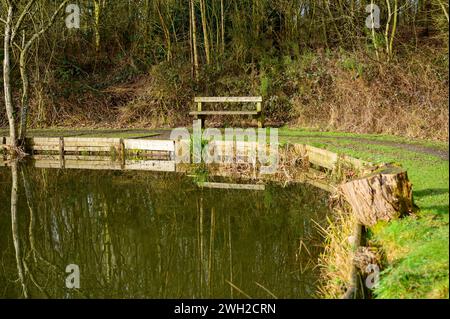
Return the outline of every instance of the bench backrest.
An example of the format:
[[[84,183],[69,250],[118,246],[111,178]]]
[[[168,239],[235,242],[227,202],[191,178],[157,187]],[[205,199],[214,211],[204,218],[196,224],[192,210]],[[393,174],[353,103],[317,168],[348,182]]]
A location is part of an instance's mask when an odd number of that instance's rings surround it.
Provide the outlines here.
[[[195,103],[260,103],[262,102],[262,98],[263,97],[260,96],[256,97],[195,97],[194,100]]]
[[[195,97],[193,102],[197,103],[197,109],[198,111],[202,111],[202,103],[256,103],[256,108],[257,112],[261,112],[262,108],[262,97],[260,96],[256,96],[252,97]]]

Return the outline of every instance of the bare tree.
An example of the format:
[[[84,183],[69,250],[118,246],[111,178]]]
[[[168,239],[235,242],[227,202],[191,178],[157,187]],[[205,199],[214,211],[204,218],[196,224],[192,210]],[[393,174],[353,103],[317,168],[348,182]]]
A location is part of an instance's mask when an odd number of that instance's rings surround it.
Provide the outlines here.
[[[41,26],[33,29],[27,40],[27,30],[31,30],[33,25],[32,23],[26,24],[24,23],[26,19],[35,14],[33,9],[36,4],[37,0],[29,0],[27,4],[19,11],[20,1],[4,0],[7,8],[7,16],[6,20],[1,19],[5,22],[4,41],[4,56],[3,63],[5,102],[10,132],[10,145],[12,149],[17,151],[19,143],[23,145],[26,133],[29,104],[29,81],[27,71],[27,62],[30,49],[37,39],[49,30],[54,23],[58,15],[70,0],[63,0],[54,12],[49,21],[42,21]],[[17,135],[17,126],[14,105],[11,82],[11,53],[14,48],[18,48],[19,52],[19,61],[20,73],[22,84],[22,95],[20,109],[20,131]],[[19,33],[21,33],[21,39],[16,41]],[[16,12],[20,12],[16,19],[14,19]]]
[[[11,38],[14,9],[13,5],[8,0],[7,3],[8,3],[7,18],[5,22],[4,41],[3,75],[4,81],[3,80],[4,89],[4,93],[5,105],[9,124],[10,136],[10,145],[13,150],[17,147],[16,128],[13,103],[11,89],[11,73],[10,58]]]

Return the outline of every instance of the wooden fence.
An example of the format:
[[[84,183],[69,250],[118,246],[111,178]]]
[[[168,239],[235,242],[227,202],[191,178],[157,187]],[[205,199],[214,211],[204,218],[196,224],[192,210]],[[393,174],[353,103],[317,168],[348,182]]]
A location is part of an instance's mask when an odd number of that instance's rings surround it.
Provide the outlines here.
[[[109,169],[125,169],[175,171],[175,157],[180,156],[179,152],[181,145],[188,146],[188,141],[156,140],[109,138],[86,138],[72,137],[48,138],[36,137],[26,139],[26,150],[37,162],[39,167]],[[304,144],[293,144],[296,154],[307,159],[311,165],[333,171],[341,163],[345,163],[359,169],[372,164],[361,160]],[[254,142],[232,142],[216,141],[214,146],[224,155],[223,159],[235,159],[236,154],[245,158],[252,154],[257,154],[258,144]],[[9,145],[9,138],[0,136],[0,145]],[[0,156],[0,166],[5,166],[7,161],[5,157]],[[43,157],[44,155],[53,157]],[[138,161],[144,159],[146,161]]]

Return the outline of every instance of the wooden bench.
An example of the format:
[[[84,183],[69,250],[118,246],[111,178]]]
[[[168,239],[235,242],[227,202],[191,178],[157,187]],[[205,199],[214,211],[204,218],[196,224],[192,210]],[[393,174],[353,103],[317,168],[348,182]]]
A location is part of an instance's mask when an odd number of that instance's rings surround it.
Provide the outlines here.
[[[262,110],[262,97],[195,97],[194,101],[197,105],[197,111],[193,111],[189,113],[189,114],[194,116],[201,121],[202,128],[204,128],[205,117],[209,116],[222,115],[249,115],[258,120],[258,127],[262,128],[264,123],[263,122],[264,120]],[[247,111],[237,110],[239,111],[207,111],[203,110],[203,103],[255,103],[256,105],[255,110]]]

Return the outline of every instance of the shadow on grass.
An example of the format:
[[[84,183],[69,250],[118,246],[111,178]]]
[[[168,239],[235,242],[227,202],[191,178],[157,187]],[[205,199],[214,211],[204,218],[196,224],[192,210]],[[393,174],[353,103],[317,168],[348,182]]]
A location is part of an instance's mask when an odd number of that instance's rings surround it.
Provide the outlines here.
[[[448,194],[449,192],[449,190],[444,188],[429,188],[431,189],[426,189],[415,191],[414,192],[414,196],[416,197],[435,196],[435,195]]]
[[[449,213],[449,205],[441,205],[427,206],[425,205],[420,207],[422,211],[424,210],[433,212],[433,214],[442,215],[448,215]]]

